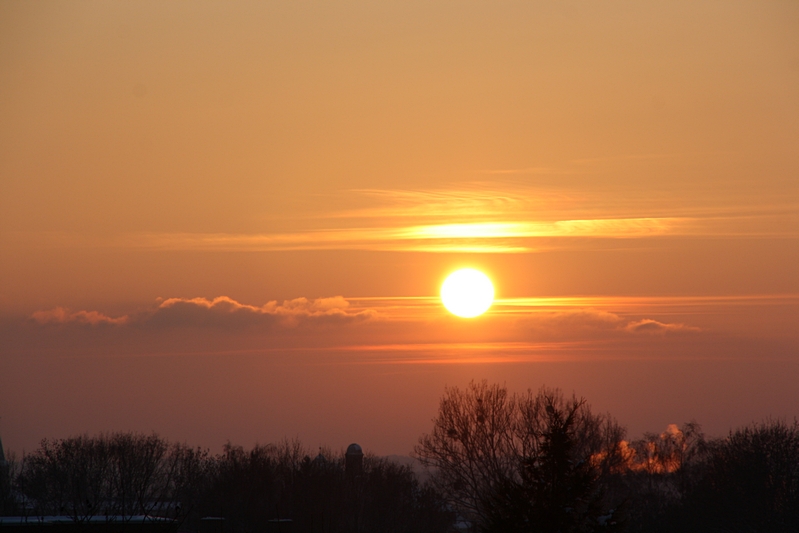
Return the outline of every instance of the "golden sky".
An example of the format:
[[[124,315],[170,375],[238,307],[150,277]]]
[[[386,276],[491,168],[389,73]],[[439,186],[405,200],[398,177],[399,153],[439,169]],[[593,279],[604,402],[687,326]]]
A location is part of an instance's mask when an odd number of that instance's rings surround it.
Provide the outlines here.
[[[407,453],[428,425],[445,386],[486,378],[520,390],[547,385],[577,392],[639,434],[695,418],[714,434],[766,417],[799,415],[799,124],[799,4],[791,1],[425,2],[199,2],[5,2],[0,5],[0,433],[11,449],[32,448],[40,438],[109,430],[140,430],[218,449],[227,439],[246,445],[294,436],[336,447],[355,441],[378,453]],[[494,280],[498,300],[486,315],[465,321],[448,315],[436,297],[445,275],[462,265],[480,268]]]

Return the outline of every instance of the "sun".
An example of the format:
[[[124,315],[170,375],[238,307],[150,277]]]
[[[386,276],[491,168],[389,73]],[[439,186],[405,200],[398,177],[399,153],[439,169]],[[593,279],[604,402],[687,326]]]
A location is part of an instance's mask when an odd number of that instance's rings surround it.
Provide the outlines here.
[[[489,309],[493,302],[494,296],[494,288],[489,278],[483,273],[477,270],[469,268],[465,268],[456,271],[449,275],[442,285],[440,294],[442,302],[446,309],[456,316],[467,318],[479,316]]]

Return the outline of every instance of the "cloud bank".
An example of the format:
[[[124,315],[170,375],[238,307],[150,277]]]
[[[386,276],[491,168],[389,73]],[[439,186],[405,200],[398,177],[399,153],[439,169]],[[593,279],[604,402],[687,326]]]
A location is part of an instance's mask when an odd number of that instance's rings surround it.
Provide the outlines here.
[[[159,299],[155,308],[131,316],[111,317],[97,311],[72,311],[62,307],[34,312],[30,318],[40,324],[81,324],[93,326],[110,325],[127,325],[143,327],[168,327],[195,326],[210,327],[277,326],[291,328],[307,325],[343,324],[366,321],[375,318],[377,313],[371,309],[351,309],[348,301],[342,296],[312,299],[302,297],[282,302],[271,301],[261,306],[243,304],[227,296],[221,296],[211,299],[200,297]]]

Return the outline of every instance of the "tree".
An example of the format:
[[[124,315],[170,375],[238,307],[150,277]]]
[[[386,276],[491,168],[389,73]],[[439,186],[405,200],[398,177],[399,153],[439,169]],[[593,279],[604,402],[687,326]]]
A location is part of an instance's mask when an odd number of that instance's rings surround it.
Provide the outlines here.
[[[436,484],[454,506],[480,529],[487,531],[583,531],[612,525],[618,520],[610,510],[604,510],[600,479],[623,461],[619,448],[625,431],[608,416],[592,414],[585,400],[574,397],[566,400],[559,390],[543,388],[536,393],[509,394],[507,388],[482,382],[472,382],[465,391],[456,388],[446,389],[432,432],[421,437],[415,453],[422,463],[434,470]]]
[[[696,486],[688,495],[686,504],[687,522],[695,527],[694,531],[757,532],[799,532],[799,423],[788,424],[775,420],[733,431],[726,439],[716,442],[711,451],[706,470]]]
[[[697,482],[705,475],[713,444],[706,439],[698,423],[693,421],[680,426],[671,423],[663,433],[646,433],[643,438],[635,441],[627,448],[627,463],[619,480],[630,497],[629,530],[637,532],[648,532],[684,530],[686,525],[684,518],[686,496]]]
[[[2,442],[0,442],[0,516],[13,514],[16,510],[15,500],[12,488],[13,479],[17,478],[19,465],[12,453],[6,461],[2,448]]]
[[[107,439],[94,439],[87,436],[81,436],[58,440],[43,440],[39,449],[25,459],[18,482],[23,494],[35,504],[35,513],[40,514],[68,515],[77,521],[83,521],[97,514],[101,504],[109,498],[108,488],[109,468]]]
[[[36,514],[69,515],[78,523],[99,515],[105,515],[124,521],[135,515],[154,515],[182,520],[192,508],[209,460],[207,452],[178,444],[171,444],[156,435],[143,435],[131,433],[115,433],[94,437],[82,436],[56,440],[43,440],[39,449],[26,458],[16,482],[19,491],[30,501],[35,503]]]
[[[258,446],[250,450],[228,444],[223,454],[217,458],[213,485],[204,498],[203,508],[208,515],[224,516],[231,531],[249,531],[268,530],[270,519],[292,519],[292,531],[312,533],[354,533],[373,532],[396,533],[442,533],[449,530],[452,520],[451,513],[447,511],[440,496],[430,487],[421,486],[410,468],[370,455],[365,455],[362,469],[355,477],[346,475],[344,455],[321,449],[314,460],[296,440]]]
[[[304,453],[302,446],[298,441],[285,441],[278,444],[257,445],[248,451],[239,446],[234,446],[229,443],[224,447],[224,453],[216,458],[212,485],[209,491],[205,494],[202,508],[207,515],[225,517],[234,529],[254,530],[266,528],[270,519],[288,518],[291,514],[293,501],[292,487],[297,477]]]
[[[360,530],[366,532],[399,533],[422,533],[447,531],[452,522],[451,513],[446,511],[442,498],[430,486],[421,486],[409,465],[396,464],[384,458],[367,456],[364,464],[363,495],[363,513]]]

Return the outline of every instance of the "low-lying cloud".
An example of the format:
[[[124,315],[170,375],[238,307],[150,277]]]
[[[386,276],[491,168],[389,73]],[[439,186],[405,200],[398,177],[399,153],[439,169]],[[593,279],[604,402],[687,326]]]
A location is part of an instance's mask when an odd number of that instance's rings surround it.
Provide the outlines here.
[[[129,322],[129,315],[113,318],[97,311],[73,311],[64,307],[57,307],[50,310],[43,310],[34,312],[31,316],[33,320],[41,324],[65,324],[70,323],[90,325],[94,326],[103,325],[120,325]]]
[[[553,332],[567,333],[575,335],[584,335],[588,333],[623,333],[639,335],[659,335],[679,333],[693,333],[701,331],[698,327],[689,326],[682,323],[666,323],[647,318],[635,320],[628,319],[615,313],[601,310],[588,309],[558,312],[543,313],[533,317],[527,323],[537,329]]]
[[[264,326],[298,327],[308,324],[341,324],[365,321],[376,317],[376,311],[369,309],[351,309],[348,301],[342,296],[314,299],[298,298],[281,302],[271,301],[261,306],[243,304],[225,295],[210,299],[202,297],[159,299],[155,308],[131,316],[111,317],[97,311],[73,311],[62,307],[34,312],[30,318],[40,324],[81,324],[93,326],[110,325],[120,325],[164,327],[199,326],[207,327]]]
[[[677,333],[686,332],[699,332],[700,328],[690,326],[680,323],[664,323],[650,319],[641,319],[643,320],[633,321],[628,323],[624,326],[624,330],[632,333],[655,334]]]
[[[295,327],[310,323],[317,324],[338,324],[362,321],[374,318],[376,313],[372,310],[351,310],[349,302],[342,296],[315,299],[311,300],[303,297],[285,301],[281,304],[276,301],[271,301],[261,306],[243,304],[224,295],[211,300],[204,298],[171,298],[161,301],[156,311],[148,320],[161,324],[176,325],[218,325],[279,324],[286,327]]]

